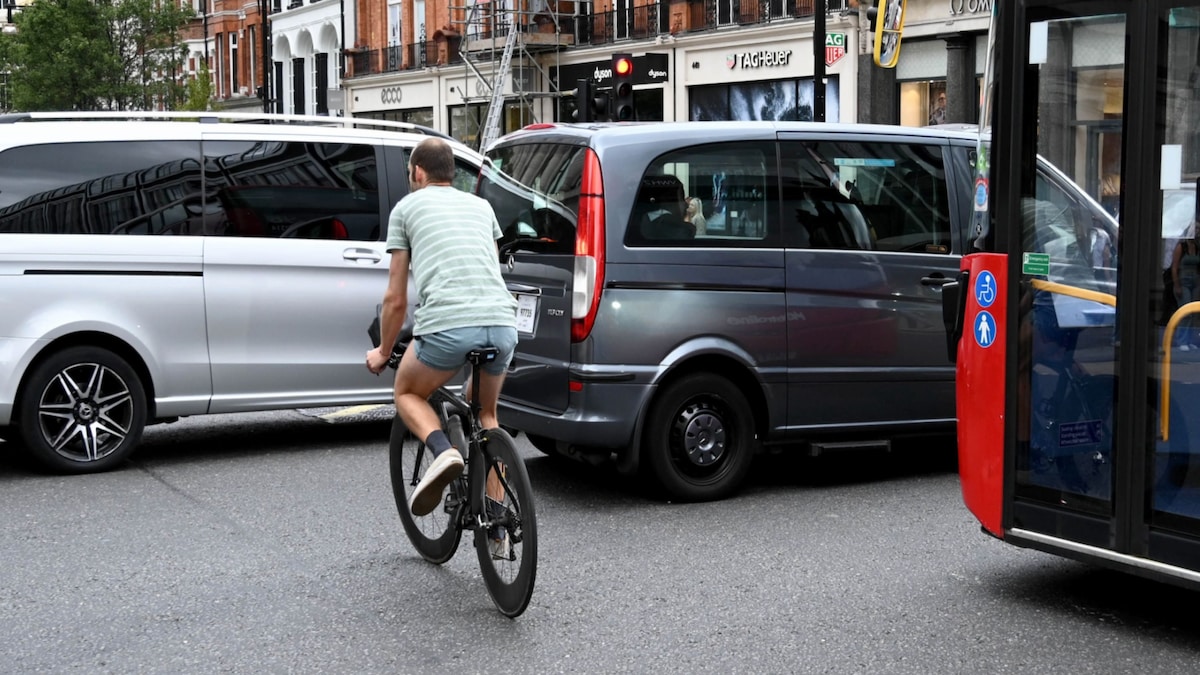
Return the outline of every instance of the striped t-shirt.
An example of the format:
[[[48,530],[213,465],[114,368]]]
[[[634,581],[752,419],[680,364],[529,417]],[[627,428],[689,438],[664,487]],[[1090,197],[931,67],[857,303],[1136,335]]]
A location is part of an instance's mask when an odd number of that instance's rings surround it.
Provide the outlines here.
[[[393,208],[389,220],[386,248],[389,252],[399,249],[410,251],[412,276],[419,290],[420,305],[414,313],[414,335],[426,335],[456,328],[486,326],[515,326],[516,301],[508,291],[501,275],[495,240],[502,236],[494,211],[484,199],[449,186],[426,186],[407,195]]]

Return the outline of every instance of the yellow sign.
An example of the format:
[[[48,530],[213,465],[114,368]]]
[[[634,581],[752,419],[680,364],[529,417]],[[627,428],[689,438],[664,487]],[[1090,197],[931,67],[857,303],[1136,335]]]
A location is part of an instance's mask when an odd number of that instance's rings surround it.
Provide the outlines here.
[[[876,65],[885,68],[894,68],[898,61],[906,4],[906,0],[881,0],[882,6],[882,16],[878,17],[876,23],[873,58]]]

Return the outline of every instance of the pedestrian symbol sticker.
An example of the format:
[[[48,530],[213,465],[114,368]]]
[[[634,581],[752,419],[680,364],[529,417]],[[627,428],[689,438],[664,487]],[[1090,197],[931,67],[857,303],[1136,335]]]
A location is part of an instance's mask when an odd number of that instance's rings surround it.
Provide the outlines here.
[[[985,270],[977,277],[975,285],[975,297],[977,302],[981,308],[986,308],[992,305],[997,296],[997,284],[993,274]]]
[[[981,311],[977,316],[975,321],[974,328],[975,339],[980,347],[986,348],[991,346],[995,339],[996,333],[996,324],[994,319],[990,313],[986,311]]]

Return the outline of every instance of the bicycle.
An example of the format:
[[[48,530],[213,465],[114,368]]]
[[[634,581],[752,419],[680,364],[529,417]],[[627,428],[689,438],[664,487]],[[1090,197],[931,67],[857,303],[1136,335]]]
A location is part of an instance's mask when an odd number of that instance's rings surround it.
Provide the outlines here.
[[[433,458],[421,440],[413,438],[398,415],[394,418],[389,441],[389,468],[394,497],[404,530],[419,554],[430,563],[443,564],[456,554],[463,530],[474,530],[476,552],[485,584],[495,605],[505,616],[516,617],[525,611],[531,599],[536,575],[537,549],[537,524],[531,482],[511,436],[503,429],[483,429],[480,423],[478,399],[480,366],[494,360],[500,352],[492,346],[471,351],[467,357],[471,367],[471,401],[467,401],[446,387],[434,391],[429,400],[453,446],[462,452],[466,466],[462,475],[450,484],[441,507],[424,516],[414,516],[409,507],[410,497]],[[393,350],[387,366],[396,368],[405,349],[399,343]],[[508,541],[494,553],[492,540]],[[378,345],[377,332],[372,332],[373,342]]]

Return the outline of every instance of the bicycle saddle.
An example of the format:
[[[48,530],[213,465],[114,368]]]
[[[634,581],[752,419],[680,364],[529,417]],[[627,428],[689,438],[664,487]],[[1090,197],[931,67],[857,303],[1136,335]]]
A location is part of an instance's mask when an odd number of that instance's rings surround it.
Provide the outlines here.
[[[500,352],[499,348],[493,347],[485,347],[472,350],[467,354],[467,359],[469,363],[475,366],[485,363],[489,363],[496,360]]]

